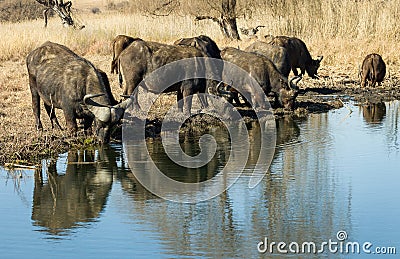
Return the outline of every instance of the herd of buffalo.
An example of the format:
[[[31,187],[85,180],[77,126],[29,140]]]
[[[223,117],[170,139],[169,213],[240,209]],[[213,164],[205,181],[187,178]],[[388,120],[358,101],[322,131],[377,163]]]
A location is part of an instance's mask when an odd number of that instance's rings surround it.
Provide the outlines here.
[[[122,119],[125,109],[132,104],[140,109],[136,89],[139,85],[151,92],[156,92],[152,84],[143,83],[145,78],[155,70],[169,63],[189,58],[194,58],[196,67],[223,75],[223,71],[206,60],[221,60],[229,62],[241,68],[254,78],[266,94],[275,98],[275,107],[282,107],[286,109],[294,109],[296,99],[298,92],[297,83],[306,72],[312,78],[318,78],[317,71],[323,57],[312,58],[304,42],[296,37],[278,36],[274,37],[270,42],[256,41],[244,50],[228,47],[220,50],[215,42],[207,36],[202,35],[197,37],[179,39],[171,45],[148,41],[119,34],[112,42],[113,50],[113,59],[111,63],[111,72],[119,74],[120,87],[124,84],[122,97],[133,96],[120,102],[116,101],[113,96],[107,74],[94,66],[91,62],[79,56],[65,46],[51,42],[47,42],[30,52],[26,58],[33,109],[37,130],[43,129],[40,119],[40,99],[42,99],[46,111],[51,121],[52,127],[61,128],[55,114],[55,108],[63,110],[67,128],[72,131],[77,131],[78,127],[76,120],[82,119],[84,129],[88,131],[94,121],[96,134],[100,142],[108,142],[110,137],[110,129]],[[187,101],[193,94],[209,92],[228,96],[228,101],[240,104],[239,93],[229,84],[229,80],[224,78],[224,84],[201,78],[195,78],[176,83],[169,87],[163,92],[177,92],[178,108],[183,112],[182,99],[186,110],[190,111],[191,102]],[[377,83],[382,82],[386,72],[386,65],[379,54],[369,54],[363,62],[360,70],[361,86],[365,87],[370,81],[372,87]],[[251,87],[246,87],[247,96],[257,99],[256,93]],[[207,99],[200,99],[202,105],[207,105]],[[288,79],[291,70],[295,74],[292,78]],[[185,73],[185,68],[180,72]]]

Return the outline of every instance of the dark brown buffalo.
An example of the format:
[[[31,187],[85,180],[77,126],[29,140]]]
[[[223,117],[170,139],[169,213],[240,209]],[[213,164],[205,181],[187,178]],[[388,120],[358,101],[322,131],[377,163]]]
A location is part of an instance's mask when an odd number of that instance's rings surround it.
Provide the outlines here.
[[[111,73],[114,73],[119,74],[118,58],[121,52],[135,40],[138,39],[129,36],[123,35],[119,35],[115,37],[112,43],[113,59],[111,63]]]
[[[366,56],[362,64],[361,71],[360,70],[361,76],[361,86],[364,87],[368,85],[368,81],[372,82],[371,83],[371,87],[375,87],[375,85],[378,81],[378,85],[379,87],[384,78],[386,73],[386,65],[382,58],[379,54],[373,53]]]
[[[207,57],[207,54],[192,46],[170,45],[147,41],[139,40],[135,40],[120,54],[119,61],[121,67],[121,71],[125,80],[125,86],[123,92],[124,96],[133,94],[133,100],[135,107],[140,107],[138,102],[136,89],[140,82],[157,69],[172,62],[184,59],[199,57]],[[183,106],[181,101],[184,97],[188,97],[195,93],[205,93],[207,86],[206,81],[204,77],[187,80],[174,84],[163,92],[177,92],[178,107],[181,112],[183,111]],[[147,81],[142,83],[142,87],[151,92],[158,93],[161,86]],[[206,64],[202,61],[194,58],[195,65],[199,71],[206,71]],[[187,98],[184,102],[186,109],[190,114],[191,102],[191,98]],[[182,67],[179,72],[183,74],[188,73],[187,69]],[[206,105],[206,100],[201,97],[202,106]]]
[[[197,48],[207,54],[208,57],[217,58],[217,59],[221,59],[220,50],[216,43],[212,39],[207,36],[203,35],[198,36],[190,38],[183,38],[178,40],[174,42],[174,45],[181,45],[192,46]]]
[[[298,92],[296,84],[292,83],[293,79],[289,82],[287,77],[283,76],[272,62],[267,58],[265,56],[254,53],[239,50],[235,48],[229,47],[221,50],[221,55],[224,60],[232,63],[240,67],[247,72],[256,80],[263,90],[265,94],[273,93],[275,100],[277,106],[283,107],[289,109],[293,109]],[[248,93],[248,95],[254,98],[258,98],[258,96],[254,96],[253,89],[251,88],[245,88]],[[224,76],[235,76],[233,75],[227,75],[224,70]]]
[[[266,56],[269,59],[274,63],[277,68],[284,76],[288,77],[291,69],[291,65],[287,49],[283,47],[277,46],[272,45],[262,41],[256,41],[246,48],[245,51],[252,52]]]
[[[174,45],[189,46],[195,47],[196,48],[200,50],[209,57],[221,60],[222,59],[220,53],[221,51],[216,43],[210,37],[203,35],[202,35],[190,38],[182,38],[174,42]],[[219,65],[211,64],[210,63],[206,66],[211,67],[216,68],[212,71],[214,79],[215,78],[221,78],[223,69],[223,63],[219,63]],[[216,92],[212,92],[217,90],[214,86],[213,88],[209,88],[212,94],[218,95],[220,93]],[[212,64],[212,61],[208,61],[211,62]]]
[[[97,136],[100,142],[109,142],[110,127],[119,121],[123,115],[125,109],[130,103],[129,99],[119,104],[112,106],[115,102],[108,84],[105,80],[105,73],[97,69],[87,60],[77,55],[65,46],[50,42],[47,42],[42,45],[28,54],[26,60],[29,78],[30,89],[32,96],[32,104],[38,130],[42,129],[42,124],[40,118],[40,99],[42,99],[46,110],[53,124],[59,125],[55,115],[55,108],[63,110],[67,128],[72,131],[77,131],[77,125],[76,119],[83,119],[84,129],[87,130],[95,119]]]
[[[269,42],[271,45],[280,46],[286,48],[288,52],[291,66],[293,72],[297,77],[298,73],[297,68],[300,68],[301,71],[300,76],[303,76],[306,71],[308,75],[313,78],[318,78],[317,71],[320,65],[320,63],[323,57],[321,56],[314,60],[311,56],[309,52],[305,43],[301,40],[295,37],[280,36],[276,36]]]

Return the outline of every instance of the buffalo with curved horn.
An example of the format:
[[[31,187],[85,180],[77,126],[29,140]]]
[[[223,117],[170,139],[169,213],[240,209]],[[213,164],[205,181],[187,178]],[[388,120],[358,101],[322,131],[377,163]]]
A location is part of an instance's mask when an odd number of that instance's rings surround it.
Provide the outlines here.
[[[84,130],[89,129],[95,120],[95,129],[99,142],[108,142],[110,137],[110,128],[115,124],[120,121],[126,108],[132,103],[130,98],[121,103],[116,104],[111,92],[107,77],[105,73],[97,69],[87,60],[79,56],[66,47],[52,42],[47,42],[28,54],[26,61],[28,72],[30,89],[32,96],[32,105],[38,131],[43,128],[40,118],[40,99],[42,99],[46,110],[54,128],[54,122],[59,128],[59,124],[55,115],[55,108],[63,110],[67,128],[71,131],[77,131],[77,124],[76,119],[83,119]]]
[[[294,109],[295,101],[298,94],[298,88],[297,84],[301,79],[301,77],[296,76],[289,80],[286,76],[282,75],[273,62],[266,57],[255,53],[244,51],[230,47],[227,47],[221,51],[221,55],[224,60],[232,63],[240,67],[252,76],[257,82],[263,90],[265,94],[269,95],[272,94],[275,98],[275,103],[277,107],[282,107],[288,109]],[[249,97],[254,98],[259,98],[252,87],[248,87],[244,89]],[[224,78],[236,76],[233,72],[227,70],[224,65]],[[247,84],[245,78],[236,78],[235,82],[239,82],[243,85]],[[239,104],[240,102],[235,91],[231,89],[235,102]]]

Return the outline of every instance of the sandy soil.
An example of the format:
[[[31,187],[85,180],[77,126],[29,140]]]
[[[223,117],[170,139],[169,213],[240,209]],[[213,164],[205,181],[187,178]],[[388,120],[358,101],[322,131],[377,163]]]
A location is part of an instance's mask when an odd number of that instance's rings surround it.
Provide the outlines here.
[[[35,129],[35,123],[31,106],[31,98],[28,83],[27,72],[24,59],[19,61],[8,61],[0,64],[0,151],[0,164],[7,162],[36,162],[45,157],[53,157],[71,147],[78,148],[95,144],[94,137],[81,136],[73,137],[67,135],[64,131],[52,130],[49,120],[43,108],[41,117],[45,131],[38,133]],[[276,116],[305,116],[309,113],[316,113],[325,112],[331,109],[342,107],[344,102],[350,98],[361,103],[373,103],[400,99],[400,76],[394,73],[387,76],[382,86],[374,88],[360,88],[358,78],[352,69],[323,66],[319,70],[320,80],[315,80],[306,76],[299,84],[301,89],[297,101],[297,107],[295,111],[289,113],[280,109],[275,110]],[[95,65],[108,73],[114,96],[118,99],[118,95],[122,92],[118,85],[117,75],[109,74],[111,57],[107,56],[85,56]],[[153,117],[148,122],[149,136],[155,137],[160,129],[161,121],[157,114],[162,114],[164,105],[175,103],[175,95],[165,95],[160,106]],[[57,110],[56,113],[61,125],[65,125],[62,110]],[[252,119],[250,113],[245,109],[241,109],[243,116],[248,116]]]

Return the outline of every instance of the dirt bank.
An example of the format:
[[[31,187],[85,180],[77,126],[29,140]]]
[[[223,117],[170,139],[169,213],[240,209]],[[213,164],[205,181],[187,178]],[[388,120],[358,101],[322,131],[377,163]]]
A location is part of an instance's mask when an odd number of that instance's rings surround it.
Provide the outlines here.
[[[0,164],[10,162],[38,164],[42,158],[55,157],[60,153],[64,152],[70,148],[84,148],[91,147],[96,144],[94,136],[68,136],[64,131],[52,130],[47,115],[43,108],[41,116],[45,131],[37,133],[31,106],[31,98],[28,83],[28,79],[24,60],[10,61],[0,64],[0,83],[1,87],[0,96]],[[300,93],[297,99],[297,108],[292,112],[288,112],[281,109],[275,109],[275,116],[306,116],[310,113],[319,113],[342,107],[344,102],[350,98],[360,103],[388,101],[395,99],[400,99],[399,78],[398,74],[391,74],[384,82],[381,87],[360,89],[357,76],[349,69],[323,66],[320,70],[320,80],[311,79],[307,76],[299,83]],[[149,137],[156,137],[161,128],[161,116],[169,105],[175,104],[176,95],[165,95],[160,98],[159,103],[152,116],[148,118],[146,132]],[[105,71],[109,71],[110,56],[91,56],[86,58],[92,61],[97,66]],[[215,120],[204,117],[198,118],[193,122],[198,128],[211,127],[219,123]],[[110,81],[114,96],[118,97],[122,90],[118,87],[117,76],[109,74]],[[238,108],[245,120],[254,120],[254,114],[246,108]],[[62,110],[57,110],[56,113],[61,125],[65,125]],[[121,136],[117,130],[115,137]]]

